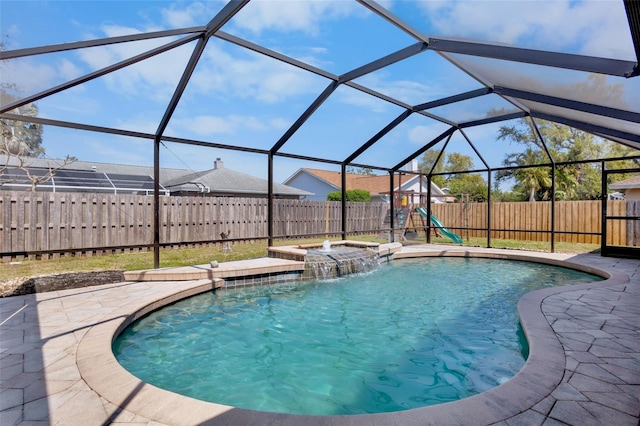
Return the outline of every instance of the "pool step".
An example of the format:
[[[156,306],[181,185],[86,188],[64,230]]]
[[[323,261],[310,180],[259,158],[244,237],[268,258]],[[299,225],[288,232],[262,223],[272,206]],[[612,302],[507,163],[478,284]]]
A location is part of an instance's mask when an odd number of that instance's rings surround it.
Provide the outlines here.
[[[219,263],[218,267],[213,268],[210,264],[179,267],[174,267],[135,271],[128,271],[124,273],[126,281],[187,281],[205,279],[221,279],[283,272],[298,271],[304,271],[304,262],[284,259],[263,257],[264,258],[225,262]]]

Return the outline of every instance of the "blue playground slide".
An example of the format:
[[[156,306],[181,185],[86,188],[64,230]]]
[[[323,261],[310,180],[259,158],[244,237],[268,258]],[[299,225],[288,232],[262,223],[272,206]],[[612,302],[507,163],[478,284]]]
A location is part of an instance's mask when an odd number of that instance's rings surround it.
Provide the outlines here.
[[[444,226],[435,216],[431,215],[430,219],[434,226],[438,228],[439,232],[440,232],[444,235],[450,239],[456,244],[462,244],[463,240],[460,236],[450,231],[446,228]],[[426,209],[422,207],[415,208],[421,216],[426,218],[428,215]]]

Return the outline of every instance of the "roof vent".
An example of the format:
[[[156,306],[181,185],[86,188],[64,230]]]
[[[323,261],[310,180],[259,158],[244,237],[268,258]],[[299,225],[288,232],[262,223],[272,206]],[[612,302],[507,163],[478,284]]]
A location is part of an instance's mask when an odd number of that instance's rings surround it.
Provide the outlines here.
[[[224,167],[223,160],[222,162],[221,158],[216,158],[215,162],[214,163],[214,169],[220,169]]]

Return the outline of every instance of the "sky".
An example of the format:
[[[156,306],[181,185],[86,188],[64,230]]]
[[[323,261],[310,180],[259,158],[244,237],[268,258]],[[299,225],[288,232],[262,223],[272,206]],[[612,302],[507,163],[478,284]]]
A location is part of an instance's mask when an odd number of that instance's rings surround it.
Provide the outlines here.
[[[270,149],[327,86],[330,80],[212,37],[209,41],[164,135],[251,148]],[[622,1],[424,1],[398,0],[378,2],[423,34],[486,41],[513,46],[636,61]],[[256,43],[303,62],[340,75],[413,44],[417,41],[353,1],[253,0],[221,29],[226,33]],[[226,4],[218,1],[3,1],[0,5],[0,31],[5,50],[204,25]],[[36,102],[41,117],[154,134],[194,47],[193,42]],[[283,146],[282,152],[342,161],[404,110],[342,84]],[[32,95],[177,39],[173,37],[47,54],[3,61],[0,70],[1,82],[19,88],[22,95]],[[427,51],[353,81],[413,106],[484,86],[433,51]],[[46,126],[42,138],[47,157],[55,159],[70,155],[84,161],[152,166],[154,145],[148,140]],[[356,159],[356,163],[393,167],[450,126],[414,113],[409,118]],[[215,158],[222,158],[226,167],[263,178],[267,177],[267,158],[263,155],[165,142],[161,149],[161,166],[198,170],[212,169]],[[507,122],[467,129],[467,135],[483,157],[479,159],[462,135],[456,132],[446,150],[471,155],[476,167],[482,167],[482,158],[492,167],[500,166],[506,154],[519,148],[495,139],[499,127],[518,123]],[[513,110],[513,106],[494,94],[436,109],[431,112],[457,122],[484,118],[490,109]],[[281,182],[303,167],[339,170],[330,164],[275,157],[274,180]]]

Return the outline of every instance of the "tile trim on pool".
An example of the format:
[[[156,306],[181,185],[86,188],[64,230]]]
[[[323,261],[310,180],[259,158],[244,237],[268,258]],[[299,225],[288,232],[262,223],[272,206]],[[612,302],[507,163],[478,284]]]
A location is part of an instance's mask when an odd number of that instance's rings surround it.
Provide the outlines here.
[[[161,423],[173,425],[212,424],[350,424],[490,424],[506,420],[531,408],[548,396],[561,382],[565,369],[565,355],[562,345],[541,310],[542,301],[549,296],[564,292],[622,284],[629,281],[627,275],[614,271],[604,271],[585,265],[563,261],[543,254],[516,253],[499,250],[467,250],[463,248],[444,249],[403,247],[392,258],[439,256],[461,256],[533,261],[565,266],[600,275],[608,279],[601,282],[543,289],[526,294],[518,304],[522,327],[529,341],[530,351],[529,357],[522,370],[506,383],[483,393],[454,402],[390,413],[348,416],[310,416],[251,411],[198,400],[170,392],[142,382],[120,366],[111,350],[112,341],[128,324],[146,313],[189,296],[211,290],[214,285],[210,279],[190,283],[182,282],[182,288],[165,297],[151,296],[137,305],[121,309],[109,315],[88,331],[80,343],[77,352],[77,364],[82,377],[101,397],[122,408]]]

